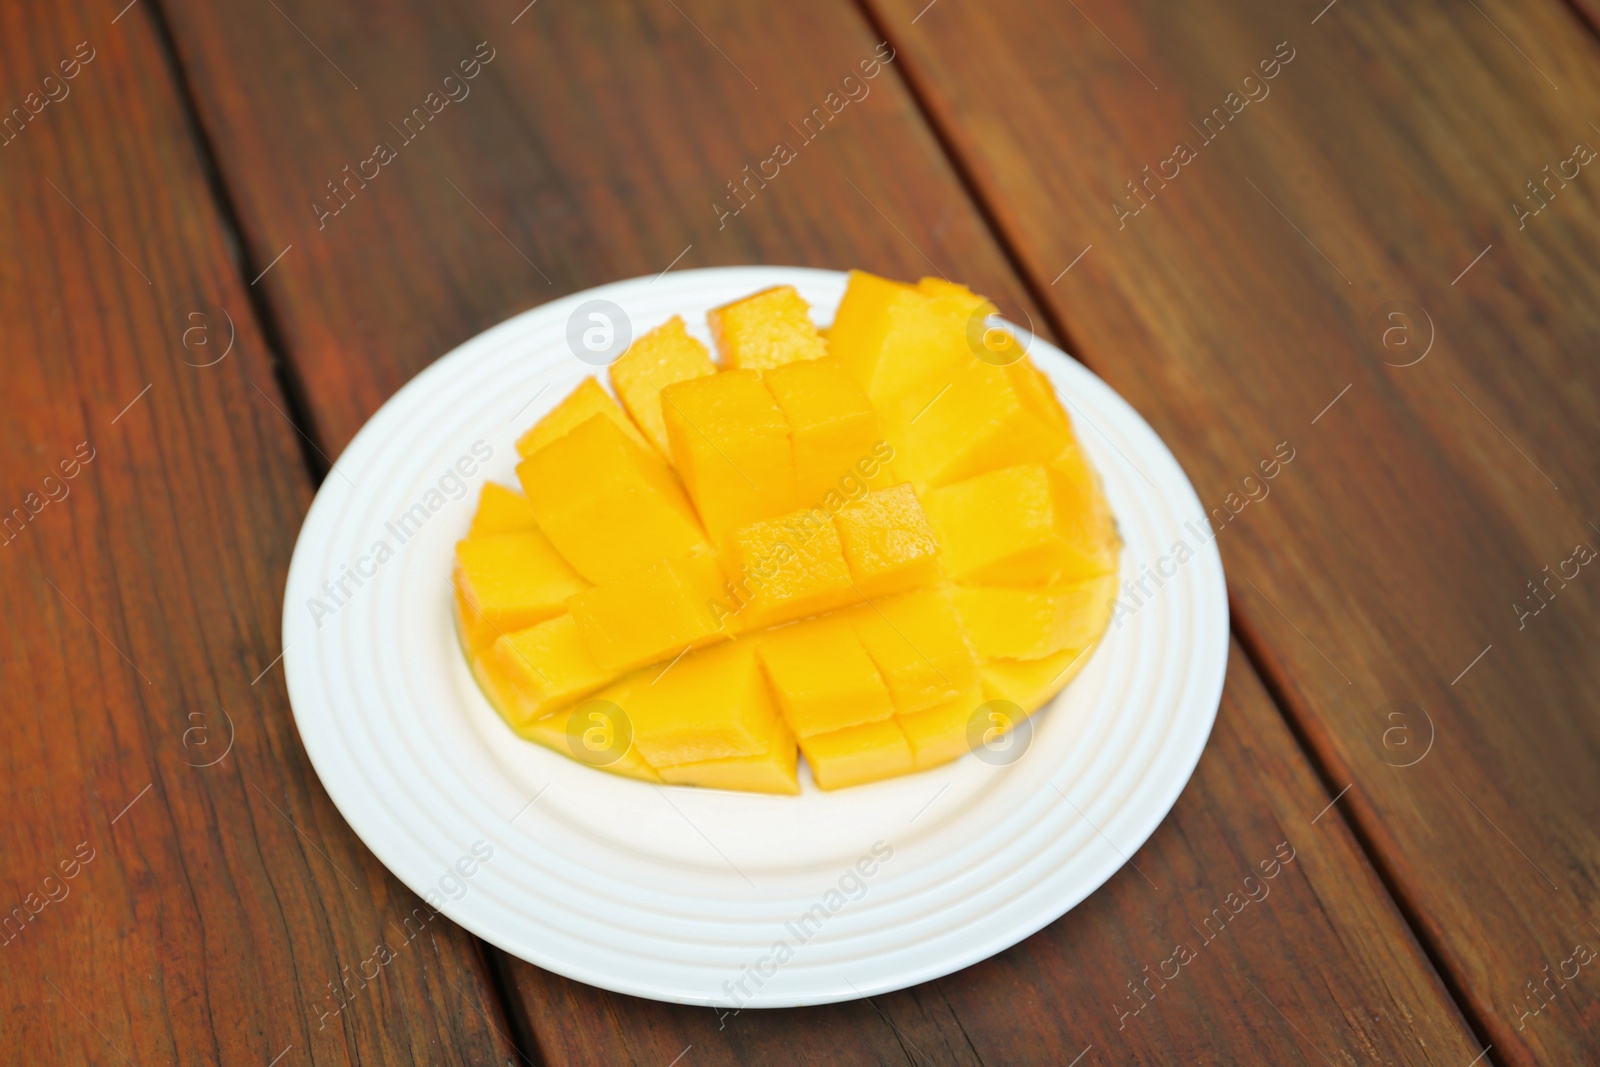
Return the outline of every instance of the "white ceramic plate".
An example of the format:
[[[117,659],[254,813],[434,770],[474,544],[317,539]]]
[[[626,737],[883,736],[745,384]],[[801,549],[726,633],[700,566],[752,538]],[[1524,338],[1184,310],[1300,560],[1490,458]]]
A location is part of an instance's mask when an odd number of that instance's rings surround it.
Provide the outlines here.
[[[1108,636],[1066,692],[1040,714],[1023,758],[998,767],[970,755],[934,771],[828,794],[803,778],[803,796],[777,797],[655,786],[602,773],[514,737],[479,694],[452,634],[450,570],[454,543],[466,530],[483,480],[516,485],[514,437],[598,367],[575,358],[573,345],[623,344],[589,315],[598,299],[622,309],[635,337],[678,312],[705,341],[704,311],[772,284],[793,283],[826,322],[844,291],[845,274],[811,269],[755,267],[685,271],[602,286],[525,312],[458,347],[398,391],[354,438],[319,491],[295,548],[286,591],[283,634],[288,687],[299,731],[316,770],[345,819],[396,877],[469,931],[516,956],[582,982],[647,998],[728,1008],[810,1005],[881,993],[945,975],[1015,944],[1072,908],[1128,860],[1171,808],[1201,755],[1219,703],[1228,651],[1228,612],[1221,564],[1197,495],[1173,456],[1138,414],[1097,377],[1050,345],[1033,339],[1030,352],[1067,403],[1082,443],[1101,472],[1126,543],[1121,566],[1145,591],[1124,593]]]

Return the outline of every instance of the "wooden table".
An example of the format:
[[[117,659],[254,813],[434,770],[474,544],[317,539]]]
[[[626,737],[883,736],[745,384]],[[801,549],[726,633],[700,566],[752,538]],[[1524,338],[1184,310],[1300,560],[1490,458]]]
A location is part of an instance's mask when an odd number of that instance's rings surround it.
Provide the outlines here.
[[[1600,44],[1593,0],[1151,2],[974,0],[526,2],[23,0],[0,7],[0,384],[4,387],[0,638],[5,694],[0,861],[0,1046],[8,1063],[1013,1064],[1578,1064],[1600,1060],[1600,567],[1600,371]],[[961,278],[1067,347],[1129,399],[1170,443],[1211,509],[1230,583],[1234,644],[1220,717],[1196,774],[1164,825],[1104,888],[1040,934],[964,972],[869,1002],[729,1016],[602,993],[508,958],[442,920],[380,979],[341,995],[341,982],[419,903],[356,839],[314,777],[295,732],[278,661],[281,596],[293,540],[316,485],[371,411],[438,354],[520,310],[598,283],[672,268],[781,262]],[[1196,923],[1273,854],[1294,856],[1271,893],[1180,977],[1150,980]],[[1293,455],[1269,483],[1258,464]]]

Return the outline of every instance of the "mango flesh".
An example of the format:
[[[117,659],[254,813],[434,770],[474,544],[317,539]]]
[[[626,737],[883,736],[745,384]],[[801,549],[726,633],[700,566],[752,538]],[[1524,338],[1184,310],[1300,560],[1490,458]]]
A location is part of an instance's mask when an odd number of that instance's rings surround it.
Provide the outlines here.
[[[797,795],[800,791],[797,769],[798,749],[793,735],[781,721],[775,719],[766,750],[756,755],[729,757],[663,766],[659,772],[661,780],[670,784],[729,790]]]
[[[895,712],[887,687],[847,619],[835,616],[801,623],[770,632],[759,642],[760,657],[788,727],[801,739],[853,726],[887,719]]]
[[[1111,616],[1117,591],[1115,575],[1104,575],[1096,578],[1041,587],[1015,588],[980,586],[956,586],[952,591],[953,602],[964,629],[978,654],[986,660],[1003,659],[1031,660],[1049,656],[1068,648],[1079,649],[1093,642],[1105,628]]]
[[[695,512],[670,470],[644,445],[621,432],[607,416],[596,415],[527,457],[516,468],[542,531],[575,571],[591,582],[611,581],[657,560],[709,548]]]
[[[536,527],[536,521],[531,505],[523,493],[492,482],[486,482],[480,494],[479,502],[468,532],[469,539],[496,534],[515,532]]]
[[[668,385],[714,374],[717,369],[704,345],[687,333],[682,318],[675,315],[665,323],[637,339],[609,368],[610,381],[627,413],[642,432],[664,457],[670,456],[670,445],[662,412],[661,390]]]
[[[727,636],[713,606],[722,592],[723,581],[717,560],[709,554],[658,561],[613,582],[597,585],[571,596],[565,606],[573,617],[580,636],[599,664],[612,670],[632,670]]]
[[[718,543],[730,529],[793,510],[795,471],[789,424],[759,375],[752,371],[728,371],[669,385],[661,391],[662,408],[673,461],[713,541]]]
[[[1019,586],[1086,579],[1113,572],[1115,565],[1115,534],[1105,529],[1093,498],[1097,487],[1074,478],[1069,470],[1036,463],[997,469],[924,494],[923,503],[942,549],[943,568],[959,582]]]
[[[831,790],[908,773],[916,769],[915,759],[906,737],[894,720],[885,720],[801,739],[800,744],[820,788]]]
[[[956,698],[976,686],[978,663],[949,599],[941,588],[929,588],[872,601],[850,613],[856,632],[887,684],[897,712],[902,715],[923,711]]]
[[[854,586],[836,529],[823,512],[815,509],[738,528],[727,538],[722,557],[742,629],[771,626],[860,602],[863,598]]]
[[[828,337],[829,353],[841,361],[881,413],[904,411],[907,419],[939,391],[953,368],[972,358],[966,337],[968,317],[982,301],[974,296],[969,304],[953,291],[933,294],[860,271],[852,271]]]
[[[525,726],[606,686],[617,674],[599,666],[582,643],[571,615],[563,615],[500,637],[474,659],[474,672],[485,689],[495,694],[491,701],[514,727]]]
[[[792,286],[778,286],[714,309],[708,313],[708,319],[724,368],[763,371],[795,361],[821,358],[827,354],[827,346],[810,317],[809,307]]]
[[[868,493],[862,499],[843,505],[834,517],[843,552],[856,589],[867,597],[876,597],[905,591],[934,581],[938,573],[937,560],[939,545],[918,499],[908,483]]]
[[[1031,714],[1068,684],[1087,664],[1092,645],[1077,649],[1067,649],[1038,660],[990,660],[980,667],[985,700],[1005,700],[1020,706],[1024,712]]]
[[[587,585],[535,526],[512,532],[472,537],[457,543],[454,577],[463,632],[468,647],[477,652],[501,636],[564,613],[567,599],[585,589]]]
[[[515,729],[518,735],[570,758],[573,754],[574,736],[582,737],[581,730],[575,729],[570,717],[578,717],[578,728],[584,725],[583,704],[578,704]],[[582,761],[600,770],[626,777],[649,782],[663,782],[662,778],[635,748],[631,747],[615,761],[605,762]]]
[[[903,426],[898,435],[901,469],[919,485],[942,486],[1000,467],[1032,461],[1045,462],[1060,453],[1072,439],[1072,429],[1053,392],[1029,363],[1019,362],[1001,367],[971,358],[952,372],[945,392]]]
[[[1009,333],[992,325],[993,305],[964,287],[938,278],[907,285],[855,272],[831,328],[818,332],[793,288],[767,290],[709,313],[722,370],[676,316],[638,339],[609,372],[618,400],[589,378],[518,439],[521,492],[487,484],[455,564],[457,631],[475,678],[494,708],[520,737],[610,773],[657,784],[795,795],[802,753],[821,789],[839,789],[958,760],[992,724],[974,718],[999,700],[1032,714],[1083,669],[1106,630],[1116,591],[1120,538],[1104,491],[1052,389]]]
[[[961,696],[923,711],[901,716],[896,719],[911,748],[916,769],[921,770],[946,763],[970,752],[969,726],[977,710],[985,702],[981,686],[976,686]]]
[[[761,378],[789,424],[794,458],[796,504],[803,506],[822,505],[827,494],[840,489],[846,478],[854,474],[863,460],[871,459],[880,438],[876,413],[868,399],[838,360],[829,358],[793,362],[765,372]],[[878,475],[878,485],[887,479],[886,470]]]
[[[756,756],[768,751],[779,718],[752,641],[734,641],[686,655],[647,684],[637,685],[622,708],[632,720],[633,743],[654,768],[734,757]]]
[[[568,433],[596,415],[604,416],[636,444],[647,445],[644,436],[618,404],[593,377],[584,379],[573,392],[517,439],[516,446],[519,455],[527,457]]]

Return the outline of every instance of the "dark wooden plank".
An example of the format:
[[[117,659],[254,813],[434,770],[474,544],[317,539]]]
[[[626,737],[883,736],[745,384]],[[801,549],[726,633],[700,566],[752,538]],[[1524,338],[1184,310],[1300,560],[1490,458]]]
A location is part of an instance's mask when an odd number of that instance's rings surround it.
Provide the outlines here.
[[[483,4],[444,16],[423,3],[331,12],[293,4],[284,11],[329,54],[325,61],[274,13],[218,13],[203,3],[174,4],[175,34],[258,261],[292,242],[294,249],[264,281],[330,454],[401,383],[445,349],[518,309],[597,282],[679,266],[758,261],[865,267],[904,277],[941,270],[1018,305],[1022,290],[890,66],[733,219],[718,216],[727,183],[798,135],[792,128],[879,44],[849,5],[627,4],[530,6]],[[1134,857],[1161,889],[1128,870],[1074,916],[993,965],[872,1004],[737,1016],[721,1031],[714,1013],[608,996],[508,960],[507,969],[546,1062],[668,1062],[693,1043],[696,1057],[755,1062],[1005,1061],[1008,1043],[1101,1049],[1086,1064],[1137,1054],[1158,1063],[1201,1054],[1248,1062],[1317,1062],[1317,1056],[1268,1004],[1239,1008],[1250,978],[1324,1048],[1372,1049],[1391,1061],[1465,1063],[1479,1051],[1333,810],[1310,826],[1327,799],[1247,667],[1236,662],[1224,724],[1246,715],[1249,728],[1219,727],[1201,776],[1155,842]],[[1250,935],[1256,948],[1185,976],[1184,1005],[1137,1032],[1110,1007],[1127,981],[1168,956],[1185,911],[1207,912],[1283,839],[1301,849],[1293,888]],[[495,52],[465,100],[453,104],[321,230],[309,204],[322,184],[483,41]],[[382,48],[355,35],[353,27],[383,25]],[[1341,1006],[1318,1020],[1318,996]],[[1269,930],[1295,947],[1268,948]]]
[[[1600,946],[1595,818],[1600,812],[1600,728],[1591,712],[1600,677],[1592,646],[1600,609],[1584,558],[1597,546],[1597,377],[1592,354],[1600,340],[1600,176],[1572,161],[1575,145],[1600,146],[1600,45],[1564,4],[1218,4],[938,5],[918,20],[918,0],[873,0],[881,24],[902,50],[902,64],[1051,311],[1087,360],[1145,412],[1173,445],[1217,515],[1238,623],[1317,754],[1389,874],[1505,1063],[1590,1061],[1599,1009],[1573,952]],[[1249,503],[1241,481],[1283,439],[1300,455],[1262,501]],[[1199,126],[1212,107],[1226,107],[1210,136]],[[1188,144],[1194,157],[1178,165],[1174,144]]]
[[[515,1053],[487,1019],[462,1002],[495,1004],[480,946],[443,919],[412,940],[394,930],[420,905],[352,835],[315,779],[294,730],[276,659],[284,572],[311,486],[250,303],[230,252],[148,4],[116,17],[118,4],[9,3],[0,9],[0,101],[28,109],[0,149],[0,388],[7,400],[0,426],[0,638],[5,740],[0,760],[0,1047],[7,1062],[240,1064],[504,1062]],[[368,982],[353,978],[343,1008],[327,986],[359,970],[385,942],[395,958]]]

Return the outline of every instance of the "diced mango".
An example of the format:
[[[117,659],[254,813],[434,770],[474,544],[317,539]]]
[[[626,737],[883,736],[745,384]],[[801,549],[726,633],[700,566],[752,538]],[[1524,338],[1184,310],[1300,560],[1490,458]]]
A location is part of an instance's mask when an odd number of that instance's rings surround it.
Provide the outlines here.
[[[863,498],[845,505],[834,515],[844,555],[857,589],[866,597],[876,597],[900,592],[933,581],[937,575],[938,543],[916,496],[909,483],[867,493]]]
[[[839,361],[827,358],[790,363],[763,373],[763,380],[790,426],[794,457],[796,502],[802,505],[820,506],[830,492],[839,491],[846,478],[859,478],[860,465],[869,463],[880,472],[869,484],[886,485],[888,473],[881,463],[875,463],[879,438],[877,417],[871,403]]]
[[[605,722],[604,728],[597,724],[596,714],[603,716],[602,721],[616,718],[615,709],[621,705],[615,701],[634,683],[630,677],[565,710],[513,729],[519,736],[542,745],[566,757],[576,759],[598,769],[625,777],[659,783],[662,779],[631,742],[631,737],[619,738],[617,730],[627,731],[627,727],[615,722]],[[599,729],[608,729],[609,735],[603,743],[614,746],[612,750],[595,752],[592,745],[585,746],[588,739]],[[625,741],[627,748],[619,754],[614,750],[621,747]]]
[[[796,361],[814,359],[827,355],[827,347],[810,317],[809,306],[792,286],[778,286],[711,310],[708,319],[722,363],[727,368],[761,371]]]
[[[766,753],[778,715],[752,641],[733,641],[688,654],[646,684],[636,686],[623,708],[631,718],[634,742],[649,763],[658,770],[675,765]]]
[[[789,512],[794,506],[794,462],[788,423],[758,374],[752,371],[729,371],[668,385],[660,393],[672,458],[709,533],[717,542],[734,527]]]
[[[594,416],[522,461],[516,469],[542,530],[573,569],[591,582],[613,581],[634,569],[664,557],[685,555],[709,547],[689,502],[669,470],[649,448],[621,432],[611,418]]]
[[[853,585],[838,534],[826,512],[814,509],[739,527],[726,538],[722,561],[733,590],[733,610],[739,614],[739,625],[746,630],[793,620],[860,602],[863,598]]]
[[[964,629],[980,657],[987,659],[1035,660],[1069,649],[1079,649],[1098,639],[1109,622],[1117,592],[1116,575],[1110,574],[1086,580],[1032,588],[1015,588],[980,586],[956,586],[951,597]]]
[[[774,720],[766,750],[758,755],[731,757],[664,766],[659,773],[660,779],[671,784],[739,791],[795,795],[800,792],[797,773],[798,752],[794,736],[781,720]]]
[[[713,374],[717,369],[704,345],[687,333],[682,318],[675,316],[638,339],[609,368],[610,381],[623,406],[643,433],[664,457],[671,454],[662,408],[660,390],[671,384]]]
[[[527,457],[566,434],[596,415],[604,415],[638,445],[647,446],[646,440],[616,401],[600,384],[596,378],[590,376],[585,378],[566,398],[517,439],[516,448],[520,456]]]
[[[579,638],[572,616],[563,615],[500,637],[477,657],[475,673],[489,698],[514,729],[527,724],[604,687],[617,676],[596,664]]]
[[[698,556],[660,560],[611,582],[600,584],[572,596],[567,604],[586,647],[601,666],[615,670],[628,670],[666,659],[726,636],[713,606],[724,595],[724,580],[715,557],[708,553]]]
[[[1073,479],[1061,470],[1041,464],[1026,464],[998,470],[922,494],[923,503],[940,545],[943,569],[958,581],[971,584],[1028,585],[1081,580],[1109,573],[1115,568],[1114,540],[1105,528],[1091,499],[1096,487]]]
[[[453,579],[457,590],[462,634],[469,650],[475,652],[493,643],[499,637],[564,613],[566,600],[588,585],[566,562],[536,526],[515,532],[471,537],[457,543]]]
[[[1072,440],[1071,424],[1049,385],[1027,360],[999,367],[973,358],[952,370],[947,389],[919,412],[911,413],[902,424],[890,423],[898,448],[899,471],[920,485],[941,486],[999,468],[1030,462],[1045,462],[1060,453]]]
[[[771,631],[760,640],[760,655],[785,720],[796,735],[802,738],[889,718],[895,710],[882,677],[857,637],[848,618],[834,615]]]
[[[535,527],[536,520],[531,507],[524,493],[487,481],[481,490],[479,502],[467,535],[472,538],[524,530]]]
[[[966,343],[966,325],[969,314],[956,299],[931,296],[912,287],[859,271],[851,271],[845,293],[829,331],[828,345],[882,413],[891,408],[911,407],[908,417],[946,382],[950,369],[972,357]]]
[[[819,787],[830,790],[909,773],[917,768],[909,742],[893,718],[801,739],[800,744]]]
[[[1030,715],[1064,688],[1089,662],[1094,645],[1078,649],[1067,649],[1038,660],[995,660],[984,663],[980,668],[985,699],[1012,701]]]
[[[850,617],[860,639],[886,683],[898,715],[923,711],[956,698],[977,685],[977,662],[946,594],[939,588],[927,588],[873,601],[852,611]]]
[[[919,771],[943,764],[968,753],[971,749],[969,731],[973,715],[984,700],[981,686],[974,686],[970,691],[952,700],[923,711],[899,716],[897,720],[911,747],[916,767]]]

